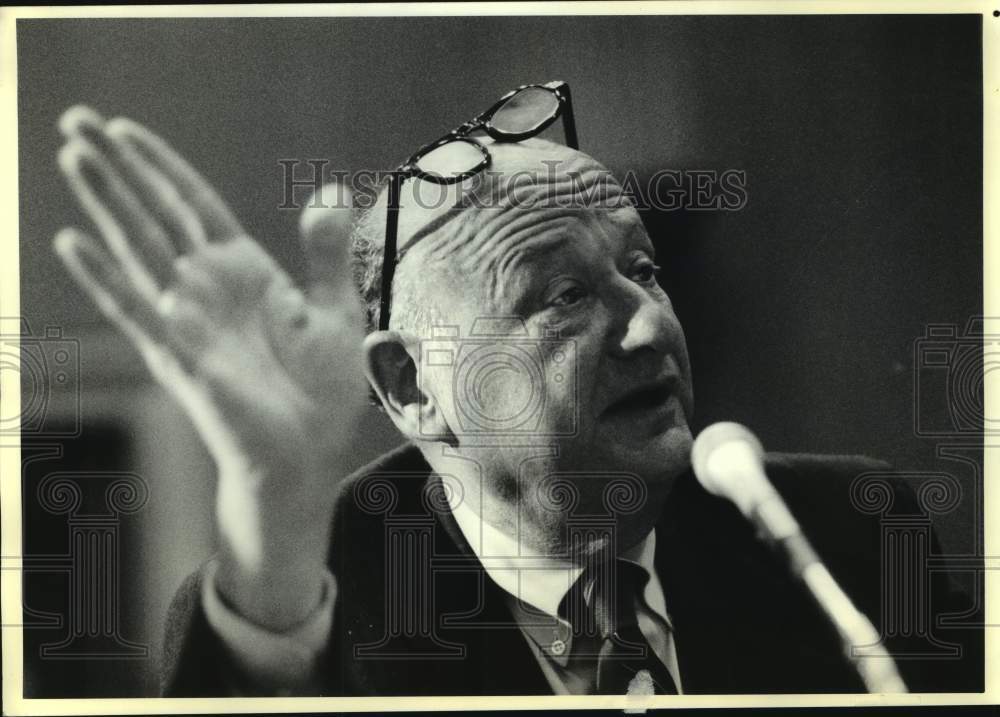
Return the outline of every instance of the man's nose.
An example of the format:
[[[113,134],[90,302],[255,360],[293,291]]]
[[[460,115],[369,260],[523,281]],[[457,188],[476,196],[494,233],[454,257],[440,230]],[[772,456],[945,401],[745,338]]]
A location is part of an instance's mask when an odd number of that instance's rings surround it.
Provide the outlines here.
[[[665,297],[658,299],[650,295],[646,289],[629,281],[627,286],[623,287],[614,307],[613,351],[623,356],[646,350],[659,353],[670,351],[676,334],[679,328],[670,303]]]

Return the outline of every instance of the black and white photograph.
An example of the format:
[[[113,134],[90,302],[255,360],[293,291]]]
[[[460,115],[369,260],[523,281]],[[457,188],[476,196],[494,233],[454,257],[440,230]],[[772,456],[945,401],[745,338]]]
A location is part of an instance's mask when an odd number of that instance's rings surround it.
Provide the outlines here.
[[[590,705],[626,709],[717,704],[782,705],[996,703],[997,632],[989,628],[1000,549],[990,528],[990,476],[1000,444],[1000,303],[989,292],[996,273],[996,144],[990,133],[1000,92],[994,51],[1000,14],[987,4],[809,7],[811,3],[669,3],[117,7],[2,10],[5,143],[0,457],[3,461],[4,713],[71,713],[111,697],[98,711],[146,712],[138,698],[157,699],[155,711],[202,711],[186,698],[333,698],[308,708],[341,711],[344,698],[371,698],[362,707],[444,709],[431,698],[510,708]]]

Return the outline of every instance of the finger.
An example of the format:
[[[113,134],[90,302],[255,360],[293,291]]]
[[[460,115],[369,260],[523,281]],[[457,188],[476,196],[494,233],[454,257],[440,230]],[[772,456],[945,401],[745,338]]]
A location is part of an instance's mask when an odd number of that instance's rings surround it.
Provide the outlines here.
[[[119,117],[109,121],[104,130],[115,140],[131,147],[176,187],[182,198],[192,206],[203,224],[210,239],[226,240],[246,233],[224,202],[207,181],[163,140],[141,125],[126,118]]]
[[[58,125],[61,132],[65,138],[69,139],[90,127],[103,128],[105,120],[97,111],[87,105],[75,105],[66,110],[60,117]]]
[[[110,157],[88,141],[73,139],[69,144],[75,147],[68,152],[78,154],[83,175],[92,179],[90,185],[113,218],[132,242],[139,244],[142,255],[151,265],[156,275],[170,278],[173,270],[172,264],[177,251],[162,225],[137,196],[132,187],[110,161]],[[107,144],[103,134],[99,132],[93,135],[97,141]]]
[[[351,194],[349,188],[342,184],[330,183],[320,188],[313,196],[301,215],[299,225],[311,281],[310,295],[319,303],[332,304],[343,302],[346,291],[353,292],[352,264],[350,254],[350,240],[352,225]]]
[[[59,164],[82,207],[97,225],[108,246],[144,294],[151,299],[158,293],[157,276],[166,281],[172,273],[172,263],[175,253],[171,243],[157,222],[143,207],[106,160],[99,155],[93,147],[79,139],[73,139],[59,152]]]
[[[149,299],[140,291],[114,258],[100,243],[79,230],[68,228],[57,233],[54,240],[54,248],[72,276],[97,305],[103,314],[142,350],[162,344],[165,337],[164,325]]]
[[[184,200],[176,186],[154,167],[129,143],[115,139],[105,131],[107,125],[99,115],[89,108],[78,106],[67,110],[59,126],[69,138],[79,137],[84,139],[96,148],[114,166],[145,208],[153,215],[171,239],[177,250],[187,252],[206,241],[206,231],[194,208]]]

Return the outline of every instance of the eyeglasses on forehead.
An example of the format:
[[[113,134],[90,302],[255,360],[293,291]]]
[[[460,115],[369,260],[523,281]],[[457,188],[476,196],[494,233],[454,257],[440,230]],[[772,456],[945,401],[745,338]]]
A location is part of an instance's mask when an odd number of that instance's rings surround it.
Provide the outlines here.
[[[571,149],[578,149],[569,85],[561,80],[547,83],[523,85],[506,94],[485,111],[436,140],[421,147],[391,174],[388,187],[386,228],[380,286],[381,290],[378,323],[379,330],[388,330],[391,305],[392,281],[401,255],[397,250],[398,218],[402,185],[407,179],[415,178],[441,185],[457,184],[490,166],[491,156],[487,147],[471,135],[475,132],[483,131],[497,142],[516,142],[539,135],[561,117],[566,143]]]

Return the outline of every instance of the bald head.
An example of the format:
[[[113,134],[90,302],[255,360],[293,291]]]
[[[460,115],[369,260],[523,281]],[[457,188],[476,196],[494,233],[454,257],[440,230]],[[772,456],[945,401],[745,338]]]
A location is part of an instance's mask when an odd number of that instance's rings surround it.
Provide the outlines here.
[[[530,240],[535,229],[578,213],[634,213],[627,196],[605,167],[587,154],[546,140],[532,139],[515,143],[497,143],[486,137],[478,138],[491,154],[490,166],[475,176],[453,185],[439,185],[414,178],[404,182],[400,204],[398,239],[398,263],[393,285],[391,326],[420,333],[436,320],[447,319],[442,313],[442,299],[452,299],[469,277],[475,275],[484,296],[495,295],[502,268],[498,263],[506,253],[496,249]],[[359,285],[369,309],[370,324],[377,324],[381,254],[385,231],[386,197],[385,191],[358,224],[354,239]]]

